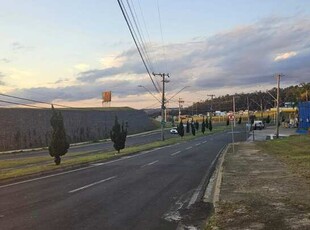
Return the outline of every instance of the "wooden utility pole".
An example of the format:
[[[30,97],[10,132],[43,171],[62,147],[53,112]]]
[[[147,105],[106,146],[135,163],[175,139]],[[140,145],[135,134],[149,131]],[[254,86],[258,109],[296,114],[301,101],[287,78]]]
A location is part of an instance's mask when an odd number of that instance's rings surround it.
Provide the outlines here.
[[[181,111],[182,105],[184,102],[185,101],[181,99],[183,98],[179,98],[179,102],[178,100],[179,104],[179,115],[178,120],[180,124],[181,118]]]
[[[155,72],[151,73],[155,76],[160,76],[162,78],[163,88],[162,92],[161,111],[161,138],[163,142],[165,140],[164,135],[165,119],[164,121],[165,111],[166,107],[165,106],[166,101],[165,98],[165,83],[167,83],[170,81],[165,78],[168,77],[169,79],[169,73],[153,73]]]
[[[285,76],[282,74],[278,74],[276,75],[277,81],[277,105],[276,120],[276,138],[279,138],[279,109],[280,93],[280,83],[281,77]]]

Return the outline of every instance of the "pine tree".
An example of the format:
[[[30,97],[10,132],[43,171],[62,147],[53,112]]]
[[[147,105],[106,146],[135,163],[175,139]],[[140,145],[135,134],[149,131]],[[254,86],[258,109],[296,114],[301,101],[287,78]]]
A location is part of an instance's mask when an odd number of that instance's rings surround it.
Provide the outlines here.
[[[266,119],[266,123],[269,124],[271,120],[269,114]]]
[[[191,127],[192,135],[196,136],[195,135],[195,128],[194,123],[191,123]]]
[[[202,127],[201,125],[201,130],[203,134],[205,133],[206,125],[205,120],[203,117]]]
[[[209,124],[208,117],[206,117],[206,119],[205,126],[207,130],[209,128]]]
[[[49,153],[54,159],[55,164],[58,165],[61,163],[61,156],[65,155],[67,153],[70,146],[68,141],[67,140],[66,134],[64,126],[63,118],[61,114],[61,112],[57,112],[52,105],[52,116],[50,120],[51,125],[53,129],[52,134],[51,141],[49,145]]]
[[[118,153],[120,152],[120,150],[125,148],[125,144],[127,135],[127,129],[124,129],[124,124],[122,121],[122,125],[119,124],[117,116],[115,116],[115,121],[114,126],[113,126],[111,131],[110,132],[110,137],[113,143],[114,143],[113,146]]]
[[[207,126],[209,126],[209,130],[212,131],[213,127],[212,126],[212,119],[210,117],[209,121],[209,125]]]
[[[190,124],[188,120],[187,119],[186,129],[186,133],[189,133],[190,131]]]
[[[182,120],[181,120],[177,128],[178,133],[182,138],[184,135],[184,128]]]
[[[199,128],[199,123],[196,119],[195,126],[195,127],[198,132]]]

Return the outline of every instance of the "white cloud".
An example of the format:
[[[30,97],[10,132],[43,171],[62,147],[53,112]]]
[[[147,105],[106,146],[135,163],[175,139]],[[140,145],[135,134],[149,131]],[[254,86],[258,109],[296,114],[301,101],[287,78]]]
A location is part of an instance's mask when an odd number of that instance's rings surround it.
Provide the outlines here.
[[[288,59],[297,55],[297,52],[292,51],[290,52],[282,53],[277,55],[274,59],[274,61],[279,61],[283,60]]]
[[[84,71],[88,70],[90,66],[87,64],[82,63],[75,65],[74,68],[80,71]]]

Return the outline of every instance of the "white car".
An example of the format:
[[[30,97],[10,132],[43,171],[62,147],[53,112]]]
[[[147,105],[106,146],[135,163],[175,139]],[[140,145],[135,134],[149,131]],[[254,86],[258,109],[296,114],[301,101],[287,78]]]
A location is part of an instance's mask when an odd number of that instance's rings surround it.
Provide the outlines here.
[[[174,127],[170,129],[170,134],[178,134],[177,127]]]
[[[263,122],[259,120],[255,121],[254,120],[253,126],[254,130],[258,129],[262,130],[261,129],[265,128],[265,126]]]

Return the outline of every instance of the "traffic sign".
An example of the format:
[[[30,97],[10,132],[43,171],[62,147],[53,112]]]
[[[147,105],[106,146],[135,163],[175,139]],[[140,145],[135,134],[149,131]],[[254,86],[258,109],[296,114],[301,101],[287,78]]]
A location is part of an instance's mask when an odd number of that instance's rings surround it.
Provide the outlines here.
[[[234,119],[234,115],[233,114],[229,114],[228,116],[230,121],[233,121]]]

